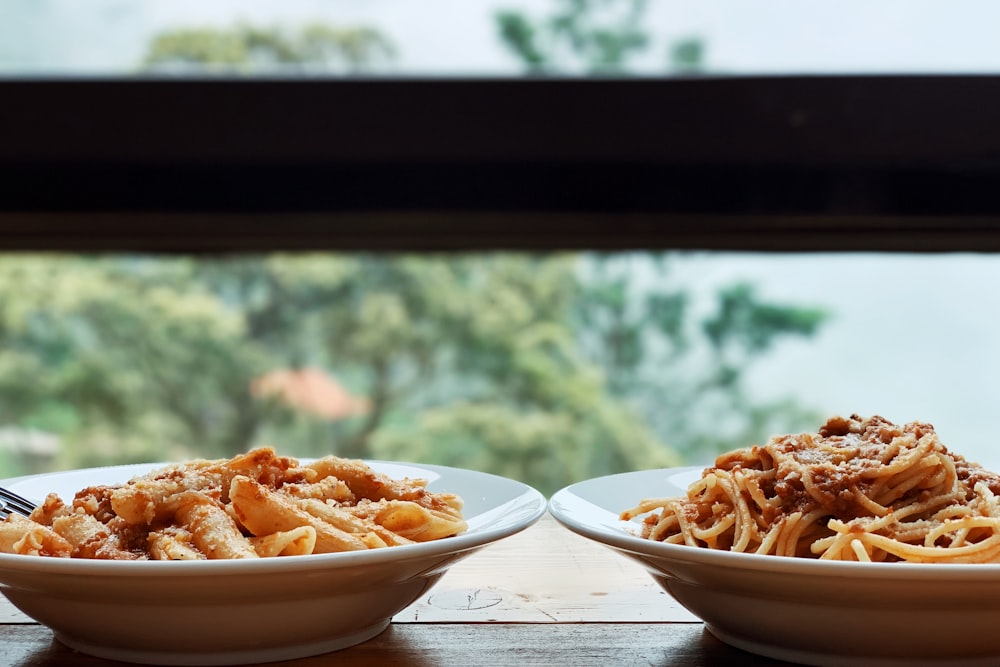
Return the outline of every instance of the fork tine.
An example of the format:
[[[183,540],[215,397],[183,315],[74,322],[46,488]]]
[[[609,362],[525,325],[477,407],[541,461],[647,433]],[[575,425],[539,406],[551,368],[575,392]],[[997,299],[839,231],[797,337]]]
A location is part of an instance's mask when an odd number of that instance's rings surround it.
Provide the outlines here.
[[[11,493],[5,490],[0,489],[0,496],[10,507],[25,511],[29,513],[35,509],[36,504],[16,494]]]
[[[27,516],[35,509],[36,504],[7,489],[0,487],[0,515],[5,517],[12,512],[15,512]]]
[[[14,505],[9,501],[0,498],[0,520],[4,519],[13,514],[19,514],[25,517],[30,517],[31,511],[18,505]]]

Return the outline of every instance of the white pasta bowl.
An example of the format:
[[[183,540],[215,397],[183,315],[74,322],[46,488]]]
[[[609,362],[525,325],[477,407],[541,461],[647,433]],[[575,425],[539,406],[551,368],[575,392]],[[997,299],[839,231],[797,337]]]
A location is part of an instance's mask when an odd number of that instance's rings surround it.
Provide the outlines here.
[[[52,630],[59,641],[83,653],[109,659],[160,665],[233,665],[288,660],[342,649],[373,638],[388,626],[391,617],[424,595],[455,562],[488,545],[531,526],[545,513],[546,501],[540,492],[520,482],[480,472],[438,466],[369,461],[371,467],[390,476],[428,479],[430,491],[455,493],[463,498],[468,531],[460,535],[431,542],[364,551],[244,560],[160,561],[109,561],[0,554],[0,589],[19,610]],[[119,483],[160,466],[143,464],[71,471],[18,478],[0,483],[23,496],[39,500],[52,491],[69,500],[80,489],[91,485]]]
[[[657,582],[682,605],[705,622],[707,630],[727,644],[763,656],[810,665],[910,666],[915,665],[1000,665],[1000,565],[968,564],[963,565],[837,562],[739,553],[660,543],[635,536],[640,524],[618,520],[620,511],[636,506],[641,499],[684,495],[688,485],[699,478],[703,468],[673,468],[618,474],[573,484],[555,493],[549,501],[549,512],[567,529],[600,543],[643,565]]]

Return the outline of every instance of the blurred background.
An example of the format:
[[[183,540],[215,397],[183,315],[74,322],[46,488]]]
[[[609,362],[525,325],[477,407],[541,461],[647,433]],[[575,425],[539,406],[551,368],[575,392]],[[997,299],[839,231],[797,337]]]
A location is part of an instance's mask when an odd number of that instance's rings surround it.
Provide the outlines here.
[[[283,253],[212,256],[36,253],[0,253],[0,477],[82,466],[234,454],[262,444],[299,456],[341,455],[438,463],[494,472],[531,483],[547,494],[572,481],[621,471],[682,464],[708,465],[722,451],[761,442],[772,434],[816,429],[830,415],[855,413],[932,422],[949,448],[1000,470],[991,440],[994,380],[1000,376],[1000,356],[992,349],[1000,260],[992,254],[653,252]],[[996,72],[1000,62],[989,31],[1000,7],[982,2],[950,2],[946,12],[931,2],[835,3],[646,2],[641,0],[361,1],[11,0],[0,6],[0,77],[346,77],[649,77],[813,73]]]
[[[1000,63],[992,28],[1000,17],[1000,6],[986,0],[954,0],[945,5],[931,0],[841,0],[804,3],[788,0],[682,2],[678,0],[431,0],[417,3],[400,0],[157,0],[6,0],[0,7],[0,71],[7,73],[135,74],[152,67],[159,70],[210,69],[244,73],[275,71],[376,75],[503,76],[527,74],[660,76],[683,73],[754,74],[881,72],[904,73],[995,73]]]

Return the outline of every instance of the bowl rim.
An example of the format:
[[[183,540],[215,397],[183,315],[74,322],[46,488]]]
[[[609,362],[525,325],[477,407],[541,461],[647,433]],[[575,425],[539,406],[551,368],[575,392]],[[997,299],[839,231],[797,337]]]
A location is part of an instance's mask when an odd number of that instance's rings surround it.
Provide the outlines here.
[[[288,572],[300,573],[320,570],[324,571],[422,559],[474,550],[520,532],[536,523],[547,511],[547,500],[541,492],[526,483],[491,473],[449,466],[377,459],[364,459],[367,464],[405,467],[435,473],[438,477],[430,483],[449,482],[449,476],[470,476],[477,479],[488,479],[511,488],[512,498],[475,514],[464,516],[465,520],[473,524],[477,518],[492,514],[510,519],[501,523],[470,527],[468,531],[455,536],[427,542],[360,551],[329,553],[254,559],[229,559],[182,561],[131,560],[107,560],[25,555],[0,553],[0,587],[4,572],[28,572],[64,575],[181,577],[208,574],[215,576],[273,575]],[[0,480],[0,486],[57,475],[128,469],[140,470],[151,469],[173,464],[160,462],[84,468],[22,476]],[[300,462],[305,463],[315,459],[296,456]]]
[[[682,466],[676,467],[640,470],[592,478],[569,485],[555,492],[549,499],[549,512],[558,523],[575,533],[647,563],[682,563],[737,570],[793,575],[837,577],[855,579],[885,579],[905,581],[934,579],[939,581],[962,582],[1000,579],[1000,563],[961,564],[933,563],[828,561],[816,559],[724,551],[653,541],[630,532],[639,528],[639,518],[629,521],[621,520],[611,508],[600,504],[594,493],[598,485],[617,482],[635,491],[635,504],[647,497],[668,496],[664,492],[649,494],[636,482],[657,477],[680,475],[703,470],[706,466]],[[628,509],[624,506],[617,511]]]

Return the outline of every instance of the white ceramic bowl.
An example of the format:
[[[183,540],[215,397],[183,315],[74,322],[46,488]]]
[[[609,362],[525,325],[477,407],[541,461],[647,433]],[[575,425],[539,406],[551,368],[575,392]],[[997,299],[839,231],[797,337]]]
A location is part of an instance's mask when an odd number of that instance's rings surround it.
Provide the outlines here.
[[[620,521],[617,515],[645,498],[683,495],[703,468],[674,468],[620,474],[579,482],[555,493],[549,501],[550,513],[565,527],[641,563],[667,592],[705,622],[707,629],[724,642],[750,652],[787,661],[816,665],[908,666],[919,665],[1000,665],[1000,565],[967,565],[829,562],[807,559],[746,554],[659,543],[634,536],[639,524]]]
[[[456,493],[464,499],[467,533],[432,542],[358,552],[248,560],[169,562],[147,561],[105,561],[24,556],[0,554],[0,590],[24,613],[50,628],[61,642],[81,652],[109,659],[161,665],[231,665],[293,659],[338,650],[372,638],[388,627],[391,617],[421,597],[456,561],[491,543],[529,527],[546,512],[545,496],[525,484],[493,475],[447,467],[370,461],[372,467],[393,477],[428,478],[431,491]],[[78,489],[91,485],[118,483],[158,466],[145,464],[70,471],[8,480],[0,483],[29,498],[40,499],[53,490],[69,501]]]

